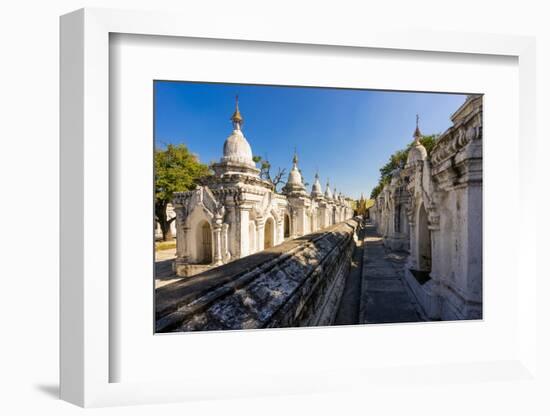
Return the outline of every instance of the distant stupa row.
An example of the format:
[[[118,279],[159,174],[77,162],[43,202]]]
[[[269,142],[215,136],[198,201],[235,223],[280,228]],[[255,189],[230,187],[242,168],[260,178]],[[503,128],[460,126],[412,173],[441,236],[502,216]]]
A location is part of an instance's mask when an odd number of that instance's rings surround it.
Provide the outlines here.
[[[198,273],[209,267],[223,264],[281,243],[287,239],[299,237],[353,217],[352,201],[336,191],[331,191],[328,180],[324,193],[317,173],[310,194],[307,193],[301,173],[298,167],[298,156],[295,152],[291,171],[281,193],[276,192],[272,182],[260,178],[260,171],[255,164],[251,147],[242,131],[244,119],[240,112],[237,98],[235,110],[232,116],[233,132],[225,141],[221,161],[213,165],[214,174],[205,184],[192,191],[175,194],[174,207],[176,212],[177,242],[177,256],[174,266],[178,275],[187,276]]]

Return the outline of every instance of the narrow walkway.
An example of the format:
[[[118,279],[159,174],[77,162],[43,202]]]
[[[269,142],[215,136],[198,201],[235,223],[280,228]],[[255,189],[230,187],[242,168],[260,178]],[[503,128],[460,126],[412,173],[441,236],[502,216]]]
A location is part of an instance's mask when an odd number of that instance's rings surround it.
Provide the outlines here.
[[[368,324],[375,323],[393,323],[422,321],[420,310],[414,298],[403,279],[403,269],[407,253],[393,252],[385,248],[381,239],[373,225],[368,224],[365,229],[365,234],[363,254],[361,299],[360,303],[359,322]]]
[[[357,245],[352,255],[350,271],[347,277],[339,307],[334,323],[334,325],[350,325],[359,323],[360,301],[361,296],[363,252],[363,247],[364,229],[359,232]]]

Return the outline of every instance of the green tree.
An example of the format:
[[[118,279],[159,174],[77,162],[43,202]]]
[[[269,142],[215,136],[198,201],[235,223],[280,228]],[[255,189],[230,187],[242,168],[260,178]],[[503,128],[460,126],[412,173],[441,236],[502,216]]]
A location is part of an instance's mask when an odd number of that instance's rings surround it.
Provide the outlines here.
[[[428,156],[430,156],[439,136],[440,135],[431,135],[429,136],[423,136],[420,140],[420,142],[426,149]],[[409,150],[412,146],[412,144],[411,143],[408,147]]]
[[[377,197],[381,192],[384,185],[381,180],[373,189],[372,189],[370,197],[372,199],[376,199]]]
[[[378,184],[371,192],[370,198],[374,199],[379,195],[385,185],[390,182],[392,173],[396,169],[402,169],[405,165],[407,161],[408,153],[414,144],[414,142],[408,145],[407,148],[396,151],[390,157],[388,161],[380,170],[381,175]],[[424,136],[420,139],[420,143],[424,146],[429,157],[438,139],[438,135],[431,135],[429,136]]]
[[[174,145],[170,144],[163,149],[156,149],[154,158],[155,178],[155,219],[160,225],[164,241],[172,238],[170,225],[175,218],[168,219],[166,213],[167,206],[172,200],[175,192],[182,192],[194,189],[201,179],[211,174],[208,166],[200,162],[197,155],[191,153],[187,147],[183,144]]]
[[[405,166],[407,159],[408,153],[408,149],[404,150],[399,150],[394,153],[390,157],[389,161],[381,168],[380,167],[381,179],[388,181],[387,180],[391,179],[392,172],[396,169],[401,169]]]

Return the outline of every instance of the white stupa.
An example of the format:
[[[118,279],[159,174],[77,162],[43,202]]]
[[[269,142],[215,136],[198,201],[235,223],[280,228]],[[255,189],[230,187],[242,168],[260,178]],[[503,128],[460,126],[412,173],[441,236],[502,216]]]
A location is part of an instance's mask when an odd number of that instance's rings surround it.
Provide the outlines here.
[[[287,182],[283,190],[286,193],[296,193],[305,194],[305,187],[303,183],[302,176],[298,167],[298,157],[295,151],[293,159],[293,166],[288,176]]]
[[[235,110],[230,119],[233,124],[233,131],[227,138],[224,143],[223,154],[219,164],[214,165],[214,170],[221,175],[234,174],[243,174],[258,177],[260,171],[253,160],[253,155],[251,147],[243,133],[242,128],[244,120],[239,110],[238,98],[237,96]]]
[[[427,159],[427,152],[425,147],[421,144],[420,140],[422,137],[419,127],[419,117],[417,114],[416,119],[416,128],[413,135],[414,141],[413,145],[408,153],[407,160],[407,165],[414,164],[419,161],[423,161]]]
[[[318,198],[323,196],[323,193],[321,185],[319,180],[319,176],[317,172],[315,175],[314,185],[313,183],[312,187],[311,196],[315,198]]]
[[[328,200],[332,200],[333,197],[332,194],[330,187],[329,180],[327,179],[325,194],[325,198]]]

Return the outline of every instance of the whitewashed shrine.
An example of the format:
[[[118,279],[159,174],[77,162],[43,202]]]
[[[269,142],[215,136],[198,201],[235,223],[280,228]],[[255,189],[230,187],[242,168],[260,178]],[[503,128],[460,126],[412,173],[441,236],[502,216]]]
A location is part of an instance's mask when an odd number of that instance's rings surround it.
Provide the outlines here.
[[[340,193],[332,192],[327,181],[325,193],[316,174],[311,192],[307,193],[298,164],[298,155],[294,154],[292,167],[281,193],[276,192],[273,182],[260,178],[260,171],[253,160],[252,148],[242,132],[243,120],[237,102],[235,111],[231,118],[234,130],[225,141],[221,160],[213,165],[214,175],[195,190],[176,194],[173,203],[176,214],[176,232],[177,250],[174,269],[179,276],[190,276],[205,270],[260,251],[281,243],[285,240],[302,236],[351,218],[353,214],[351,200]]]
[[[478,319],[482,317],[482,112],[482,95],[470,95],[451,117],[453,125],[439,137],[430,155],[420,142],[421,134],[417,124],[412,145],[409,151],[406,166],[394,172],[391,181],[383,189],[369,213],[386,244],[393,249],[409,251],[408,261],[404,271],[406,280],[429,319]]]

